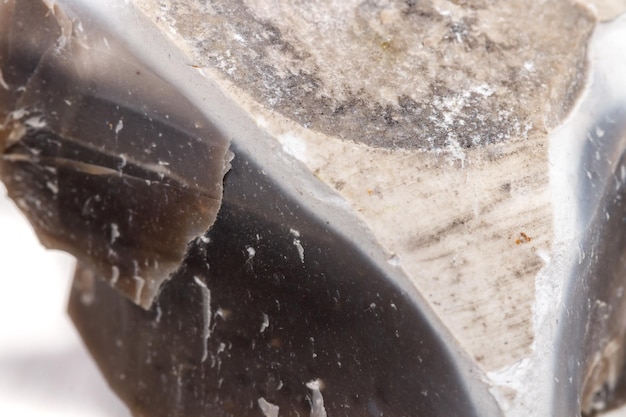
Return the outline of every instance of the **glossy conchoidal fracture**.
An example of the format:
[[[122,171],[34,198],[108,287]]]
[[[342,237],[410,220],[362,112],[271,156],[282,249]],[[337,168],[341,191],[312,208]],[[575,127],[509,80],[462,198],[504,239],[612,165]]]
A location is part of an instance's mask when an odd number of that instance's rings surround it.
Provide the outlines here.
[[[121,292],[144,308],[149,308],[162,283],[180,264],[189,242],[209,228],[220,206],[223,176],[228,166],[228,140],[170,85],[124,51],[118,42],[95,31],[86,34],[58,5],[50,9],[42,1],[9,1],[0,5],[0,66],[2,81],[0,92],[0,116],[4,122],[0,135],[0,172],[12,198],[28,217],[44,246],[66,250],[84,262]]]
[[[328,193],[314,171],[294,161],[299,152],[283,153],[241,104],[219,92],[206,76],[191,94],[187,74],[165,73],[173,67],[195,72],[193,64],[169,65],[185,59],[126,1],[111,18],[98,5],[117,2],[9,0],[0,3],[0,177],[14,200],[30,220],[43,244],[75,254],[78,264],[68,310],[108,382],[136,416],[401,417],[590,415],[622,400],[626,304],[623,300],[624,249],[624,95],[597,51],[592,49],[591,87],[575,105],[583,80],[585,61],[579,50],[564,65],[548,46],[540,72],[566,74],[549,93],[554,111],[531,113],[535,122],[551,112],[557,121],[573,106],[577,112],[549,141],[550,175],[556,242],[545,267],[537,275],[533,352],[493,379],[489,388],[486,376],[441,322],[452,318],[436,316],[411,281],[395,265],[335,193]],[[438,124],[450,102],[434,113],[421,114],[415,100],[400,100],[398,115],[390,106],[380,138],[370,133],[382,125],[367,122],[382,109],[375,105],[363,110],[358,99],[337,104],[341,117],[326,119],[332,106],[318,80],[302,72],[297,75],[318,89],[296,91],[290,97],[306,96],[322,107],[284,100],[273,108],[285,117],[318,124],[317,130],[377,146],[387,134],[387,146],[439,153],[449,147],[450,126]],[[262,53],[275,48],[304,65],[307,56],[297,55],[271,23],[252,22],[267,38],[245,30],[231,56],[251,79],[242,84],[257,98],[270,99],[293,84],[286,71],[265,70],[275,55]],[[478,131],[489,140],[465,142],[466,152],[497,144],[499,153],[522,127],[512,113],[501,119],[499,93],[481,87],[465,98],[495,112],[497,123],[456,126],[465,140]],[[415,132],[402,130],[422,118],[436,125],[434,143],[411,142]],[[534,74],[510,84],[509,75],[494,69],[499,85],[534,96]],[[591,14],[579,10],[561,24],[585,26],[571,44],[583,45],[592,26]],[[238,7],[220,9],[213,22],[244,24],[243,2],[231,2]],[[487,38],[472,41],[462,29],[473,21],[449,29],[441,19],[438,27],[454,31],[460,49],[490,44]],[[405,2],[403,10],[422,23],[433,17],[432,3]],[[592,46],[624,33],[606,26],[595,34]],[[388,56],[394,57],[404,43],[382,43]],[[219,49],[230,47],[217,36],[204,44]],[[220,66],[219,54],[208,53],[205,64]],[[524,116],[526,103],[516,96],[510,99]],[[505,135],[489,134],[503,119]],[[558,12],[572,6],[567,2],[552,2]],[[505,165],[494,154],[488,163]],[[247,41],[261,49],[251,53]],[[393,13],[381,20],[393,22]],[[470,119],[481,114],[462,113]]]
[[[125,50],[124,41],[93,23],[85,28],[69,6],[50,6],[39,0],[20,0],[0,3],[0,113],[3,123],[0,133],[0,174],[12,198],[26,214],[44,245],[65,250],[76,256],[79,264],[70,302],[71,316],[109,383],[136,416],[396,416],[499,416],[494,400],[467,360],[449,341],[415,292],[407,291],[367,255],[282,188],[276,179],[269,177],[245,149],[232,145],[235,158],[224,182],[232,157],[227,136],[154,70]]]

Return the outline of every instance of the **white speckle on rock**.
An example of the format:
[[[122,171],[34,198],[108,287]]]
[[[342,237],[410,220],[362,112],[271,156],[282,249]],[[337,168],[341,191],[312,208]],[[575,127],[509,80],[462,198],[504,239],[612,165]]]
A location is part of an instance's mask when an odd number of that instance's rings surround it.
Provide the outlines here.
[[[245,44],[246,44],[246,40],[245,39],[242,35],[238,33],[234,33],[233,36],[233,40],[234,40],[240,43]]]
[[[525,70],[529,72],[535,72],[535,66],[534,62],[530,61],[526,61],[523,65]]]
[[[279,413],[279,406],[276,405],[269,402],[262,397],[260,398],[259,398],[257,402],[259,406],[265,417],[278,417]]]
[[[398,256],[395,254],[388,258],[387,262],[394,267],[399,267],[400,265],[400,260]]]
[[[115,223],[111,223],[111,230],[110,243],[113,244],[120,236],[119,228],[117,224]]]
[[[29,118],[23,123],[28,127],[30,127],[36,129],[40,129],[46,127],[47,125],[43,117],[41,116],[34,116]]]
[[[598,138],[602,138],[603,137],[605,133],[604,130],[599,127],[596,127],[595,129],[595,133]]]
[[[282,146],[284,152],[290,155],[303,162],[306,162],[307,158],[307,146],[305,140],[293,133],[289,132],[276,137]]]
[[[300,236],[300,232],[294,229],[290,229],[290,233],[294,236],[293,243],[297,250],[302,263],[304,263],[304,255],[305,257],[304,249],[299,238]]]
[[[120,131],[124,128],[123,120],[121,119],[120,119],[117,124],[115,130],[115,134],[118,135]]]
[[[193,278],[195,283],[200,287],[202,299],[203,329],[202,327],[203,349],[202,363],[206,360],[208,356],[208,340],[211,335],[211,308],[210,310],[211,296],[210,291],[205,283],[198,277],[194,276]]]
[[[321,391],[323,383],[320,379],[316,379],[306,383],[306,387],[312,391],[311,410],[310,417],[327,417],[327,413],[324,406],[324,400]]]
[[[120,274],[119,268],[116,266],[112,266],[111,269],[111,275],[110,284],[111,286],[115,286],[119,278]]]
[[[51,181],[47,181],[46,183],[46,187],[54,194],[58,194],[58,186],[56,183],[56,182]]]
[[[156,307],[156,314],[155,321],[156,323],[160,323],[160,320],[162,316],[162,309],[161,311],[160,305],[157,304]]]
[[[483,96],[488,97],[494,94],[495,90],[487,84],[482,84],[477,86],[472,89],[472,92]]]
[[[9,90],[9,86],[8,85],[5,81],[3,77],[2,71],[0,69],[0,87],[4,88],[5,90]]]
[[[135,293],[134,300],[136,304],[141,304],[141,296],[143,288],[145,284],[145,280],[141,277],[137,275],[133,276],[133,278],[135,282]]]
[[[466,154],[463,150],[459,142],[455,138],[449,137],[446,142],[446,148],[449,154],[448,160],[452,163],[456,161],[461,161],[461,167],[465,165]]]
[[[261,323],[260,332],[263,333],[269,326],[269,317],[266,313],[262,313],[263,318],[263,322]]]

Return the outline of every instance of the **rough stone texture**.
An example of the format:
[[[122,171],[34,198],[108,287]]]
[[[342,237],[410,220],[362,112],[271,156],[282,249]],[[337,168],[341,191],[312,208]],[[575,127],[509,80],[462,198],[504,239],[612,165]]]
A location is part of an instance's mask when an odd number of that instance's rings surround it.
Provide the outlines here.
[[[291,405],[295,414],[325,415],[321,391],[331,414],[340,409],[358,415],[411,415],[458,414],[446,406],[470,415],[470,404],[477,404],[476,415],[587,415],[617,403],[610,396],[621,389],[624,332],[622,212],[626,167],[622,153],[623,92],[603,62],[622,47],[610,47],[598,54],[598,35],[612,25],[599,25],[590,46],[591,76],[579,102],[575,103],[586,78],[585,49],[596,20],[610,19],[626,5],[619,1],[413,2],[270,2],[135,2],[159,28],[146,23],[128,1],[96,11],[108,33],[92,38],[109,49],[108,35],[124,33],[122,42],[168,85],[179,89],[231,139],[235,167],[224,181],[225,197],[216,222],[205,236],[191,243],[184,261],[148,313],[120,297],[88,268],[80,267],[71,305],[73,319],[109,380],[137,415],[197,415],[207,412],[207,398],[218,414],[235,404],[238,415],[285,414]],[[253,370],[247,394],[236,377],[222,397],[220,371],[231,377]],[[277,277],[301,278],[298,290],[311,304],[293,297],[293,283],[284,279],[286,293],[268,284]],[[9,76],[0,79],[6,91],[28,92]],[[181,110],[182,121],[193,118],[163,89],[167,104]],[[403,315],[405,327],[398,328],[397,312],[419,307],[420,315]],[[112,245],[121,236],[117,221],[104,241]],[[208,163],[183,159],[185,167],[202,172]],[[114,137],[123,129],[133,139],[128,118],[121,117]],[[259,345],[267,348],[251,366],[249,352]],[[331,276],[350,285],[334,289],[325,278]],[[5,152],[4,163],[26,159],[20,154]],[[573,107],[577,111],[554,133],[554,128]],[[188,139],[165,138],[163,144],[189,143]],[[38,88],[56,99],[61,100],[52,88]],[[221,366],[223,352],[234,367]],[[156,402],[148,393],[168,393]],[[128,72],[133,81],[144,70]],[[124,207],[114,207],[113,213],[128,213]],[[162,41],[167,32],[176,45]],[[463,391],[472,401],[460,401]],[[240,322],[230,321],[235,310]]]
[[[326,152],[315,152],[316,146],[311,146],[310,164],[320,171],[320,177],[331,183],[342,185],[342,193],[372,227],[381,243],[393,253],[390,262],[397,262],[413,279],[418,288],[477,361],[491,369],[502,366],[528,350],[533,338],[530,323],[534,298],[534,276],[545,263],[540,256],[548,257],[551,237],[551,222],[547,179],[543,175],[542,164],[530,164],[519,161],[522,154],[545,161],[541,142],[536,138],[528,143],[512,147],[502,152],[495,161],[488,155],[470,151],[471,166],[464,170],[452,169],[445,160],[408,153],[391,153],[371,148],[357,154],[348,146],[334,141],[332,151],[318,143]]]
[[[434,151],[463,149],[527,137],[533,131],[542,131],[546,123],[553,124],[567,112],[580,87],[586,40],[595,20],[586,10],[567,1],[444,1],[320,1],[316,2],[265,0],[260,1],[196,2],[173,0],[160,2],[160,11],[149,6],[154,18],[164,22],[188,43],[194,65],[216,68],[228,79],[270,109],[290,118],[305,127],[331,135],[376,146]]]
[[[549,257],[553,231],[548,178],[547,133],[569,112],[584,82],[586,43],[597,18],[576,1],[359,1],[228,1],[195,2],[164,0],[157,3],[135,0],[136,4],[189,54],[190,63],[215,79],[280,142],[283,151],[301,161],[346,200],[389,253],[389,261],[406,272],[462,345],[487,371],[510,365],[528,353],[533,339],[533,304],[535,300],[535,276]]]

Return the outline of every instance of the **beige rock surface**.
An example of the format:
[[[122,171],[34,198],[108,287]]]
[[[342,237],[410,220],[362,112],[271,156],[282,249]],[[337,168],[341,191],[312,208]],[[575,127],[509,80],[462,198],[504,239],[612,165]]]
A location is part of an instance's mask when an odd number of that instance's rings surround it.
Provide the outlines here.
[[[581,4],[582,3],[589,7],[593,11],[597,14],[598,18],[603,21],[608,20],[612,20],[626,11],[626,1],[622,0],[582,0]]]
[[[224,90],[244,107],[277,139],[277,151],[294,157],[335,190],[360,217],[388,253],[390,262],[405,272],[466,351],[488,371],[508,366],[529,352],[533,339],[533,310],[536,275],[549,257],[553,237],[551,197],[548,187],[547,135],[570,110],[584,84],[586,43],[597,19],[589,9],[569,0],[470,1],[434,0],[425,2],[385,0],[315,1],[242,0],[230,1],[134,0],[138,7],[167,32],[189,56],[189,63],[220,82]],[[610,2],[595,2],[609,16]]]
[[[138,1],[139,5],[177,36],[188,50],[194,65],[215,69],[241,89],[271,110],[288,117],[306,127],[334,136],[376,146],[438,151],[456,147],[466,148],[499,142],[511,138],[526,138],[531,129],[541,130],[547,120],[551,125],[566,112],[576,95],[584,62],[584,45],[595,20],[587,10],[570,1],[437,1],[422,2],[387,0],[371,2],[355,1],[282,2],[278,0],[215,2],[161,1],[157,9],[152,2]]]

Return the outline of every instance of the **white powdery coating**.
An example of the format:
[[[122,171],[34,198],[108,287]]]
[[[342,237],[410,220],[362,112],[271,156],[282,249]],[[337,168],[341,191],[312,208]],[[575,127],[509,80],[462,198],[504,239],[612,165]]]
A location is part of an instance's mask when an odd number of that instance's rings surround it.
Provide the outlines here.
[[[173,25],[182,39],[206,39],[201,50],[191,50],[197,65],[216,70],[262,104],[308,128],[334,136],[384,147],[431,150],[437,152],[462,154],[455,144],[462,148],[526,138],[531,128],[541,128],[547,118],[550,124],[562,117],[575,97],[584,43],[594,22],[593,15],[570,0],[552,1],[546,4],[528,0],[501,3],[477,2],[471,6],[448,0],[409,2],[394,0],[371,2],[361,0],[301,2],[283,2],[276,0],[239,0],[227,3],[228,7],[219,7],[220,1],[207,3],[167,0],[168,12],[152,10],[168,30]],[[285,150],[298,158],[304,156],[302,144],[293,143],[296,136],[287,134]],[[142,7],[145,0],[136,0]]]

